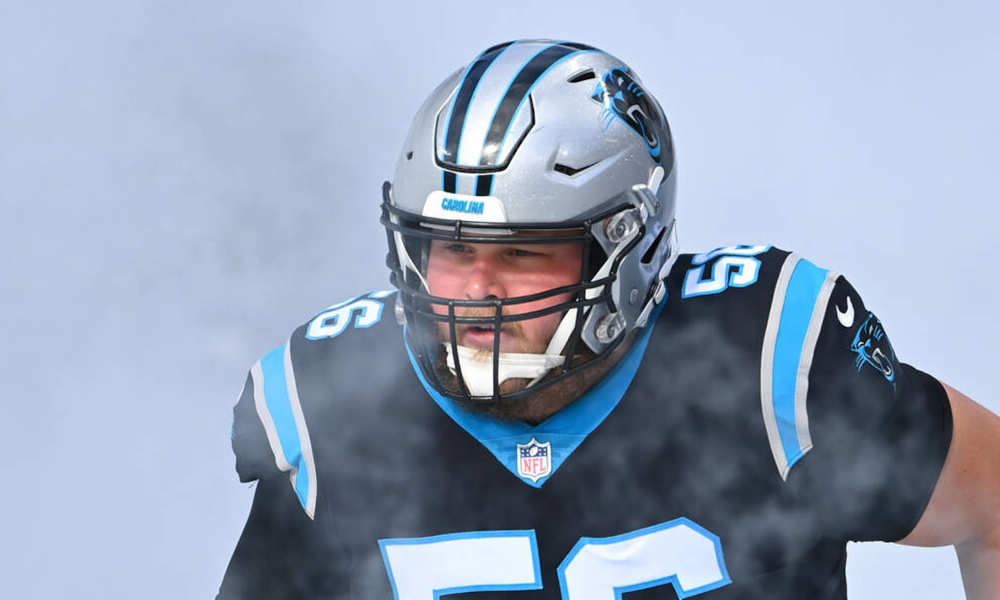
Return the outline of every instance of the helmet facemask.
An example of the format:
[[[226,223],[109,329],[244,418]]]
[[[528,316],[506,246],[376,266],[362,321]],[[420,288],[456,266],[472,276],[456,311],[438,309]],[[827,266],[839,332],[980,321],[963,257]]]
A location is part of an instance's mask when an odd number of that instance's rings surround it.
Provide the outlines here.
[[[468,404],[492,407],[512,403],[562,380],[612,353],[626,338],[625,332],[634,327],[638,318],[648,317],[648,309],[627,317],[618,307],[619,271],[625,259],[638,251],[637,246],[646,240],[649,198],[656,198],[643,186],[637,186],[602,213],[555,226],[549,223],[503,224],[425,217],[404,212],[392,203],[391,185],[385,183],[382,223],[387,227],[393,283],[400,291],[396,305],[397,318],[407,325],[407,341],[423,373],[433,387],[445,395]],[[475,299],[436,296],[428,283],[429,252],[433,241],[485,245],[582,244],[579,277],[571,284],[516,297]],[[519,324],[550,315],[561,317],[543,352],[508,352],[501,348],[501,334],[516,329]],[[463,328],[492,331],[492,348],[473,348],[459,344]],[[673,255],[669,232],[664,228],[651,247],[642,252],[651,259],[661,253]],[[650,307],[663,296],[653,299],[651,290],[641,305]]]

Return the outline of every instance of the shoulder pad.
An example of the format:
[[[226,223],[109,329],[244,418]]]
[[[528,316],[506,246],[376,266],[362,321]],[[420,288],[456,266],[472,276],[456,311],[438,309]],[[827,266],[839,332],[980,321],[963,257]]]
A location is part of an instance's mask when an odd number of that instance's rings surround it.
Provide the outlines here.
[[[276,470],[287,473],[303,507],[310,516],[314,514],[316,498],[316,470],[310,433],[299,392],[300,380],[312,359],[303,362],[293,360],[310,342],[335,338],[352,328],[359,329],[370,328],[380,321],[384,312],[386,298],[396,292],[373,292],[332,305],[295,331],[286,343],[265,355],[251,369],[242,394],[234,410],[233,447],[237,460],[237,471],[242,481],[256,480]]]

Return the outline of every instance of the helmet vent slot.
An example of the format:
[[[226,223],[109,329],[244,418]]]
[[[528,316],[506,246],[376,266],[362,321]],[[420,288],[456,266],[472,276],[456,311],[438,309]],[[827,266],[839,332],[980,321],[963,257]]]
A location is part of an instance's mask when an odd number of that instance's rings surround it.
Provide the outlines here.
[[[594,163],[577,168],[572,167],[561,163],[557,163],[553,166],[553,170],[564,175],[571,177],[575,176],[595,166],[599,161]]]
[[[405,155],[407,160],[412,160],[413,156],[413,151],[407,151]]]
[[[593,69],[587,69],[573,75],[566,80],[570,83],[578,83],[596,78],[596,75]]]
[[[641,259],[641,263],[647,265],[651,263],[657,252],[667,230],[666,228],[662,228],[657,236],[644,254]]]

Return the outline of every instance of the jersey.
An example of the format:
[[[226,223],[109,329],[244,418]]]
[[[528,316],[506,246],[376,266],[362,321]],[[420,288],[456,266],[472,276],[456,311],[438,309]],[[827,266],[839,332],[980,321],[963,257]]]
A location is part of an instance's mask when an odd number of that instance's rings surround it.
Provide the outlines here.
[[[702,254],[680,256],[666,279],[666,295],[612,371],[581,397],[539,425],[500,421],[466,410],[427,385],[408,350],[405,328],[385,316],[395,299],[390,291],[362,296],[323,311],[253,367],[234,412],[233,442],[240,479],[257,482],[252,509],[222,584],[219,598],[431,599],[436,597],[592,600],[655,598],[754,599],[846,599],[846,543],[850,540],[899,540],[914,528],[929,500],[951,442],[951,415],[946,394],[938,381],[899,360],[880,322],[845,278],[788,252],[765,246],[733,246]]]

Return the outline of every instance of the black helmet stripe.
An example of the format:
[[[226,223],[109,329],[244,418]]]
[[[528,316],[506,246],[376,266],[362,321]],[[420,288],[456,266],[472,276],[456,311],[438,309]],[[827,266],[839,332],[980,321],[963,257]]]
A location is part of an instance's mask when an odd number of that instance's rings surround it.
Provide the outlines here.
[[[477,177],[476,188],[476,196],[487,196],[491,195],[494,176],[491,174],[489,175],[480,175]]]
[[[443,162],[450,163],[456,163],[458,159],[458,151],[461,138],[461,133],[468,109],[477,87],[487,69],[513,42],[508,42],[491,47],[483,52],[468,69],[453,101],[447,128],[444,147],[444,155],[440,157]]]
[[[457,176],[455,172],[444,170],[442,173],[442,191],[449,193],[453,193],[457,192]]]
[[[480,166],[496,166],[497,158],[507,133],[519,109],[535,84],[553,66],[567,57],[580,51],[595,50],[591,46],[573,43],[557,43],[539,52],[520,70],[508,88],[496,110],[488,131],[480,161]]]

